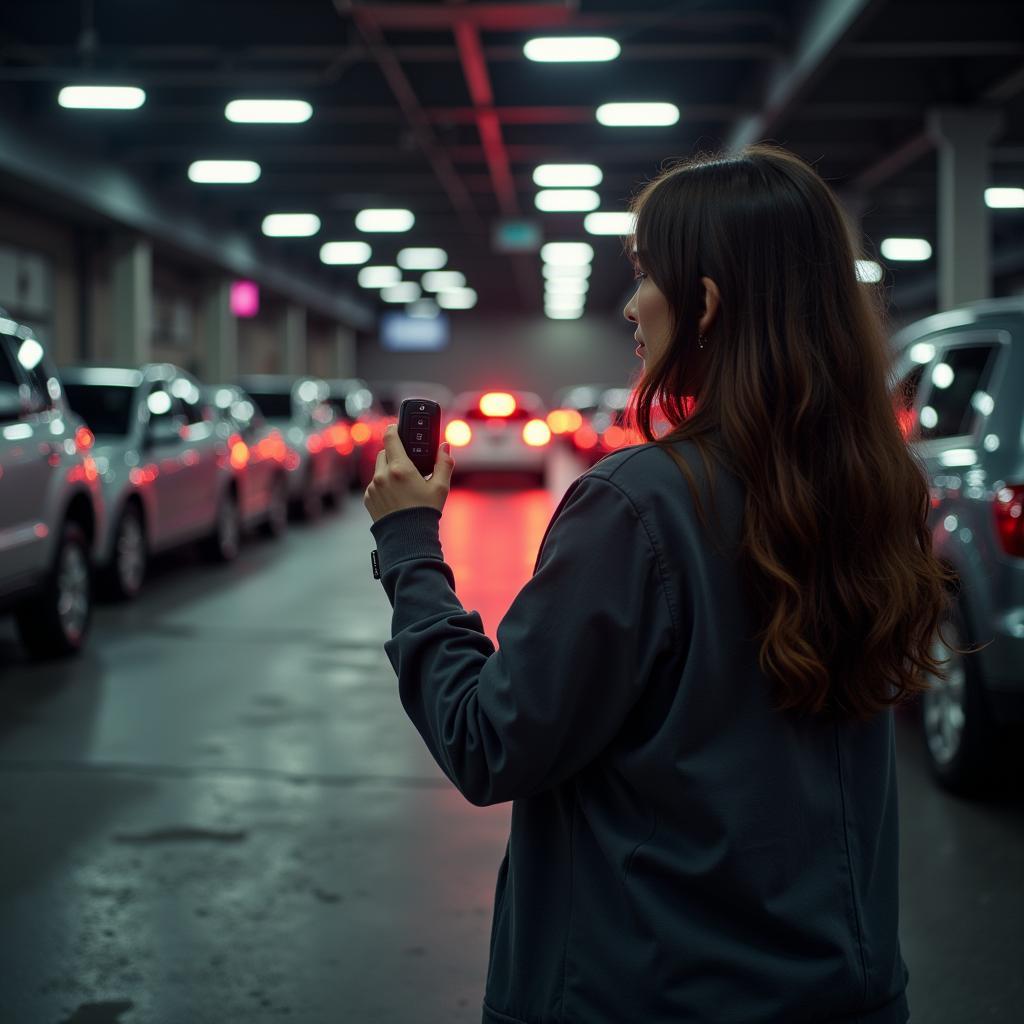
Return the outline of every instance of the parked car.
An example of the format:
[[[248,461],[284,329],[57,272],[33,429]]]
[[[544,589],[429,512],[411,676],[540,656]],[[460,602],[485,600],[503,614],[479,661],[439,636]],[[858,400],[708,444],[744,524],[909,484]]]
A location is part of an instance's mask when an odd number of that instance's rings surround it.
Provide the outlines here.
[[[895,361],[891,378],[901,430],[924,468],[931,492],[929,520],[935,554],[958,574],[959,586],[951,622],[942,631],[954,647],[980,649],[964,657],[953,652],[937,637],[935,656],[949,658],[947,682],[936,677],[919,704],[929,763],[937,779],[950,789],[966,792],[984,785],[998,732],[1024,722],[1024,396],[1024,298],[1012,298],[977,303],[913,323],[894,336]]]
[[[78,653],[86,642],[92,612],[92,565],[97,539],[103,532],[106,516],[97,468],[91,453],[93,435],[67,405],[60,378],[43,344],[25,327],[0,310],[0,610],[14,613],[21,640],[31,655],[38,658]]]
[[[540,397],[536,393],[521,391],[473,392],[461,393],[453,398],[450,411],[441,418],[444,437],[450,444],[461,478],[474,471],[517,471],[529,474],[543,487],[546,481],[552,434],[545,420],[546,411]]]
[[[297,467],[300,461],[298,453],[287,444],[281,430],[266,421],[248,394],[235,384],[205,387],[203,395],[214,413],[218,430],[225,439],[238,490],[240,515],[243,531],[257,527],[267,536],[277,538],[286,532],[288,520],[288,469]]]
[[[96,438],[93,452],[109,516],[98,547],[100,579],[108,595],[124,599],[134,598],[142,588],[151,555],[198,540],[206,557],[227,563],[236,557],[241,539],[238,491],[229,462],[226,440],[216,432],[213,416],[194,377],[173,364],[155,363],[138,368],[74,366],[62,371],[68,403],[84,419]]]
[[[334,409],[328,403],[328,384],[320,378],[282,375],[249,375],[239,381],[269,425],[280,430],[288,445],[298,456],[298,464],[289,468],[289,502],[292,509],[307,519],[317,518],[326,503],[336,507],[342,504],[350,488],[350,480],[354,470],[354,447],[347,424],[338,418]]]
[[[389,414],[377,393],[366,381],[360,378],[341,378],[328,380],[328,401],[342,421],[348,425],[353,446],[354,469],[350,489],[362,491],[369,485],[375,471],[377,454],[383,447],[383,432],[388,423],[396,420],[396,415]]]
[[[603,384],[572,385],[557,391],[554,396],[554,407],[546,418],[555,438],[563,440],[587,466],[592,465],[599,458],[595,451],[599,438],[592,426],[592,418],[598,410],[600,397],[611,385]]]

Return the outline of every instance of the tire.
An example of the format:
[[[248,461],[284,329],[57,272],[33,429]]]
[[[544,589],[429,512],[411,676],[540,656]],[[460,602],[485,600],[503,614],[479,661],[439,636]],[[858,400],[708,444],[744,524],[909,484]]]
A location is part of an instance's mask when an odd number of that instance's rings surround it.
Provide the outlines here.
[[[260,528],[263,535],[273,539],[280,538],[287,531],[288,517],[288,503],[287,482],[283,476],[276,476],[272,484],[271,497],[266,516],[262,523]]]
[[[980,668],[975,657],[955,653],[937,636],[933,642],[933,657],[951,658],[944,667],[948,674],[948,682],[932,676],[932,688],[920,696],[921,724],[927,758],[933,775],[945,789],[961,795],[978,795],[985,789],[993,774],[996,732],[986,700]],[[973,646],[964,617],[957,605],[942,627],[942,632],[954,646],[964,649]]]
[[[88,541],[84,530],[77,522],[70,521],[63,523],[56,557],[39,594],[23,605],[16,612],[17,627],[23,644],[33,658],[44,659],[77,654],[85,644],[92,613],[92,593]]]
[[[105,594],[117,600],[132,600],[138,595],[144,581],[148,562],[147,545],[141,511],[135,502],[131,501],[124,507],[117,525],[110,563],[104,570],[101,578]]]
[[[229,489],[224,492],[218,505],[216,520],[212,532],[202,543],[203,554],[211,561],[222,563],[233,561],[239,553],[241,540],[241,523],[237,499],[233,491]]]

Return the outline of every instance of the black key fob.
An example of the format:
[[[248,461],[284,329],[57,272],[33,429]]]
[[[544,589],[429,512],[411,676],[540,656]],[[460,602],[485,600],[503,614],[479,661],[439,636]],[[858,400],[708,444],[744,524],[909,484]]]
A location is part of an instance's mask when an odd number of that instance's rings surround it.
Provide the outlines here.
[[[402,401],[399,412],[398,427],[398,434],[409,457],[424,478],[434,472],[440,440],[441,410],[438,404],[430,400],[411,398]]]

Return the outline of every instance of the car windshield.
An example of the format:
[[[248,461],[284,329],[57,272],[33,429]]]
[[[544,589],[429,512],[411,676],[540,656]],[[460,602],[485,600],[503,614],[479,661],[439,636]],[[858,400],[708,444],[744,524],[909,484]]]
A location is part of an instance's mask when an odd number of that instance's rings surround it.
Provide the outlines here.
[[[270,419],[292,419],[292,405],[290,393],[249,392],[249,397],[254,401],[265,418]]]
[[[73,411],[82,418],[95,435],[125,436],[130,432],[130,420],[135,390],[133,386],[113,384],[85,384],[64,382],[65,396]]]

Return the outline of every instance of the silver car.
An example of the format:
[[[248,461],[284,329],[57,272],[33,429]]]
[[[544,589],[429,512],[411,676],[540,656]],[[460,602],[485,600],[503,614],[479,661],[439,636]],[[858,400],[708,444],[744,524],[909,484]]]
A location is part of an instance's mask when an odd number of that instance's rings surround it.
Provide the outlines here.
[[[348,428],[338,417],[327,401],[328,389],[326,382],[318,378],[281,375],[254,375],[241,378],[239,382],[269,424],[280,429],[288,445],[298,455],[298,462],[289,468],[289,498],[291,506],[307,520],[319,516],[325,503],[340,508],[347,496],[354,466]]]
[[[90,452],[92,435],[66,405],[59,376],[43,346],[30,331],[0,310],[0,610],[14,612],[22,641],[32,656],[43,657],[77,653],[86,642],[92,607],[91,564],[97,538],[105,526],[104,505],[96,466]]]
[[[96,435],[94,455],[110,515],[98,548],[100,579],[112,597],[133,598],[142,587],[150,555],[193,541],[202,541],[204,553],[213,560],[230,561],[238,554],[241,528],[237,487],[230,464],[226,438],[217,432],[212,413],[203,401],[199,383],[185,371],[171,364],[150,364],[138,369],[103,367],[69,367],[62,373],[68,402]]]
[[[923,731],[933,772],[946,787],[963,792],[982,787],[994,762],[991,757],[997,730],[1024,721],[1024,432],[1024,298],[990,300],[926,318],[903,329],[892,339],[897,355],[892,377],[901,427],[925,471],[931,494],[929,520],[935,553],[960,576],[954,615],[942,632],[958,648],[981,647],[964,658],[936,640],[938,656],[948,658],[948,682],[937,678],[921,702]]]
[[[242,524],[246,530],[258,526],[268,537],[277,538],[286,533],[288,518],[288,468],[299,464],[299,455],[288,446],[280,429],[267,423],[248,394],[240,387],[233,385],[205,387],[203,394],[228,445],[230,462],[236,478]]]

